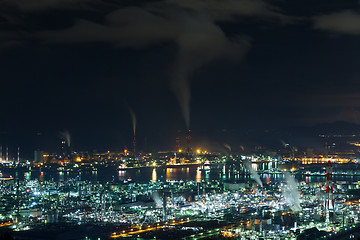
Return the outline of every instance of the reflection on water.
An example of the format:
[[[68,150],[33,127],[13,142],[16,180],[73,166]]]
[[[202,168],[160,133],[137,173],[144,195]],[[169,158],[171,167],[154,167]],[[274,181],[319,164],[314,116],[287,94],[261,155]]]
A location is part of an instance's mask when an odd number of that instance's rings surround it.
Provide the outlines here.
[[[152,181],[155,182],[157,181],[157,175],[156,168],[153,168],[152,175]]]
[[[197,182],[201,182],[202,178],[201,177],[201,170],[199,166],[196,171],[196,176],[195,181]]]
[[[125,170],[119,170],[118,172],[119,180],[121,181],[125,180],[125,176],[126,172]]]
[[[194,181],[198,182],[205,181],[236,181],[245,182],[254,181],[250,175],[239,165],[226,165],[222,164],[209,167],[210,168],[196,166],[176,167],[154,167],[135,169],[117,170],[116,167],[99,167],[95,170],[85,168],[71,171],[51,169],[43,168],[44,169],[35,168],[30,171],[26,168],[20,169],[2,169],[2,177],[18,176],[19,180],[34,180],[45,181],[49,180],[60,181],[65,181],[72,179],[91,181],[96,181],[119,182],[128,181],[144,183],[151,181],[181,180],[186,181]],[[325,175],[319,176],[311,176],[298,174],[294,177],[300,182],[310,183],[325,182]],[[283,174],[260,174],[261,179],[264,184],[283,182],[284,180]],[[334,181],[356,181],[360,180],[360,176],[346,176],[334,175]]]
[[[166,180],[174,180],[170,178],[172,177],[170,176],[173,176],[173,174],[170,174],[173,172],[173,168],[167,168],[166,171]]]

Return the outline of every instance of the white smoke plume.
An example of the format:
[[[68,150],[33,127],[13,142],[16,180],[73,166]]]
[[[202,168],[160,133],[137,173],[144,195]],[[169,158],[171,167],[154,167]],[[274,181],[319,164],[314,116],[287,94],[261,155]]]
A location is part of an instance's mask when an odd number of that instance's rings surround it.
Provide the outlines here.
[[[129,107],[128,108],[132,119],[133,131],[134,137],[136,134],[136,116],[133,110]]]
[[[225,143],[223,144],[226,149],[229,150],[230,153],[231,151],[232,150],[230,145]]]
[[[59,136],[62,140],[66,142],[67,146],[70,147],[71,143],[71,136],[68,130],[64,130],[59,132]]]
[[[262,187],[263,187],[263,184],[261,180],[259,175],[258,174],[255,170],[256,169],[253,169],[249,160],[245,160],[247,161],[244,161],[244,165],[247,170],[248,170],[255,181]]]
[[[163,204],[163,202],[158,193],[159,192],[153,192],[152,194],[152,198],[154,201],[157,207],[161,207]]]
[[[285,172],[285,174],[284,174],[287,185],[286,186],[283,190],[283,195],[288,204],[292,211],[297,212],[301,211],[300,200],[300,198],[298,190],[297,182],[295,179],[289,172]]]
[[[229,39],[222,30],[208,15],[197,12],[182,12],[174,15],[174,23],[177,29],[177,36],[174,38],[178,46],[178,53],[173,68],[171,80],[171,85],[174,92],[181,107],[182,112],[187,128],[190,129],[190,119],[191,79],[195,71],[218,59],[225,58],[237,58],[241,59],[249,47],[250,43],[249,38],[245,37],[238,37],[234,39]]]

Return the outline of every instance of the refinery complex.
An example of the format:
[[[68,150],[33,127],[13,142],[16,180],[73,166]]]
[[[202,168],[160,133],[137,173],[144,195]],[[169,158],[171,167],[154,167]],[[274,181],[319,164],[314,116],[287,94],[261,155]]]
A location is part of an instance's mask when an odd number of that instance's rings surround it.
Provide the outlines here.
[[[356,153],[343,157],[329,148],[318,155],[302,156],[289,148],[276,153],[262,152],[247,153],[213,152],[199,148],[195,149],[191,147],[190,130],[182,147],[178,138],[176,138],[176,150],[147,153],[136,151],[136,142],[134,134],[131,151],[126,148],[119,152],[108,151],[100,153],[92,153],[72,151],[67,141],[62,141],[58,152],[50,153],[38,149],[34,151],[34,158],[30,160],[21,158],[20,148],[16,147],[16,154],[10,157],[8,147],[1,147],[0,223],[2,234],[9,233],[16,239],[45,239],[50,234],[62,239],[242,239],[353,239],[360,238],[360,170]]]

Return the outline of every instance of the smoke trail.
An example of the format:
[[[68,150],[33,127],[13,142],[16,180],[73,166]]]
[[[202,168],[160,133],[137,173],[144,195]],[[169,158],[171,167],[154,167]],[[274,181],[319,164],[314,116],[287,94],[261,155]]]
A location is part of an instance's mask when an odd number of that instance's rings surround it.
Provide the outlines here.
[[[135,137],[136,134],[136,116],[133,110],[129,107],[128,108],[132,119],[133,129],[133,133]]]
[[[263,187],[263,184],[261,180],[259,175],[258,174],[252,167],[250,161],[246,160],[245,162],[244,160],[244,165],[247,170],[248,170],[255,181],[262,187]]]
[[[171,86],[180,105],[181,109],[187,128],[190,129],[190,110],[191,88],[190,79],[195,71],[218,59],[227,58],[237,58],[241,59],[249,47],[249,39],[246,37],[238,37],[235,39],[229,39],[218,25],[208,15],[197,12],[188,12],[185,11],[173,13],[170,17],[173,18],[175,28],[177,29],[175,39],[178,46],[178,52],[176,60],[173,66],[171,81]]]
[[[185,74],[181,74],[179,73],[173,78],[173,82],[172,82],[174,90],[175,96],[176,96],[181,108],[182,114],[184,118],[187,129],[191,128],[190,127],[190,101],[191,97],[189,80]]]
[[[70,147],[71,143],[71,138],[70,134],[68,130],[64,130],[59,132],[59,137],[66,142],[67,146]]]
[[[226,149],[229,150],[230,153],[231,151],[232,150],[230,145],[225,143],[223,144]]]
[[[293,176],[291,176],[289,172],[285,172],[284,176],[287,184],[284,190],[283,191],[283,195],[285,199],[289,205],[292,210],[292,211],[296,212],[301,211],[300,200],[299,192],[298,191],[297,182]]]

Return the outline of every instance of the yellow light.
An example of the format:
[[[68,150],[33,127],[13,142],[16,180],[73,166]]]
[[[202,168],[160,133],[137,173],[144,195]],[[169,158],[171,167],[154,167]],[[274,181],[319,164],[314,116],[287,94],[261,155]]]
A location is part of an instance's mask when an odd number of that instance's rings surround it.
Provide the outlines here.
[[[201,152],[201,150],[199,149],[197,149],[197,153],[200,154]]]
[[[77,157],[76,160],[77,162],[81,162],[81,158],[79,157]]]
[[[182,151],[182,149],[179,149],[178,152],[181,153]]]

